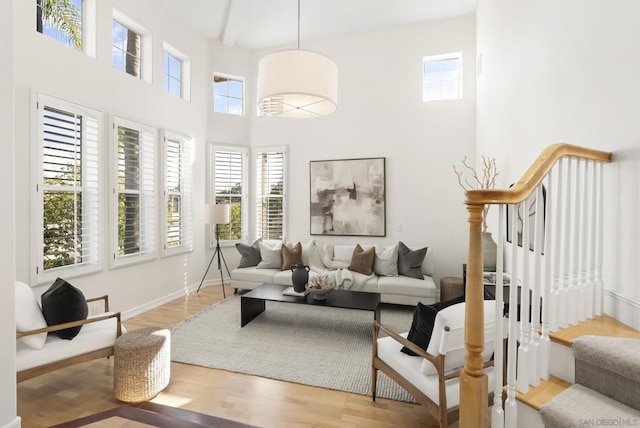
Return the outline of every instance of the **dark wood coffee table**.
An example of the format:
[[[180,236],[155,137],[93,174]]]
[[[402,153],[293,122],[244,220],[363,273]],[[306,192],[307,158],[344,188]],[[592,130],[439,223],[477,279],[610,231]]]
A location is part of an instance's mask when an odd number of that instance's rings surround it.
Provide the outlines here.
[[[325,300],[314,300],[310,293],[303,297],[283,295],[283,291],[289,286],[270,284],[262,284],[253,290],[245,294],[241,295],[241,327],[243,327],[260,314],[265,311],[265,301],[271,301],[319,306],[361,310],[366,310],[374,312],[374,320],[380,322],[381,320],[381,314],[380,309],[381,297],[380,293],[376,293],[342,290],[334,290],[327,294]]]

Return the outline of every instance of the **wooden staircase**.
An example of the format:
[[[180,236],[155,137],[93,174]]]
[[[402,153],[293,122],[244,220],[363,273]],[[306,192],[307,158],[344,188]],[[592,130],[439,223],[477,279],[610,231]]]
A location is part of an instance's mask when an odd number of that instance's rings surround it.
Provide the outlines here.
[[[571,347],[574,340],[581,336],[588,335],[640,339],[640,332],[607,315],[602,315],[567,328],[561,328],[556,332],[550,334],[550,339],[560,352],[552,353],[552,359],[556,358],[558,353],[572,354]],[[548,380],[541,380],[539,386],[530,388],[525,395],[517,391],[516,396],[519,405],[518,412],[518,428],[540,428],[544,426],[537,413],[543,405],[571,386],[573,382],[556,375],[552,363],[551,374]]]

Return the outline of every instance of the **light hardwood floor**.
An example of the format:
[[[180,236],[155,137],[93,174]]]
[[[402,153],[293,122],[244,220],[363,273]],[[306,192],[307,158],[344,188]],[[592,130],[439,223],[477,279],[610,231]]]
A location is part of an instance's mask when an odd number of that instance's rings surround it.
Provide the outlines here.
[[[372,402],[370,397],[337,391],[177,363],[171,363],[171,381],[168,387],[151,401],[230,419],[262,427],[363,427],[372,428],[403,427],[432,427],[437,426],[424,409],[417,405],[383,399]],[[18,414],[22,419],[22,427],[45,427],[103,411],[122,404],[113,397],[113,358],[83,363],[17,384]],[[149,326],[169,327],[222,299],[221,286],[201,288],[200,293],[193,293],[124,322],[127,329],[132,330]],[[227,295],[233,291],[227,288]]]

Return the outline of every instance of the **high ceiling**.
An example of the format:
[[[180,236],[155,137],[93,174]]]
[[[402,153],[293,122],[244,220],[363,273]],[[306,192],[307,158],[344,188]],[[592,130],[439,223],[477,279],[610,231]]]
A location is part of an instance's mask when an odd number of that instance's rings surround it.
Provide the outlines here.
[[[297,0],[163,0],[165,4],[193,29],[208,38],[218,39],[228,46],[237,46],[251,50],[278,47],[295,47],[297,38],[297,26],[298,4]],[[300,47],[304,49],[304,42],[314,40],[381,30],[471,13],[475,11],[478,0],[300,0]]]

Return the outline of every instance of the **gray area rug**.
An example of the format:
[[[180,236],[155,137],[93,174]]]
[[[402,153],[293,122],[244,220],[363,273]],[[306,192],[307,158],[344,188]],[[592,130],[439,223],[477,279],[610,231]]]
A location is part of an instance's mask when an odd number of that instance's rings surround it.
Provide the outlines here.
[[[275,302],[266,302],[266,311],[241,329],[240,325],[240,297],[236,295],[226,299],[174,326],[172,330],[171,351],[172,361],[231,371],[286,381],[350,392],[370,396],[371,386],[371,357],[373,313],[369,311],[352,310]],[[413,308],[390,305],[383,305],[381,318],[383,324],[399,332],[407,332],[411,324]],[[414,402],[413,398],[403,389],[379,371],[377,396],[397,400]]]

